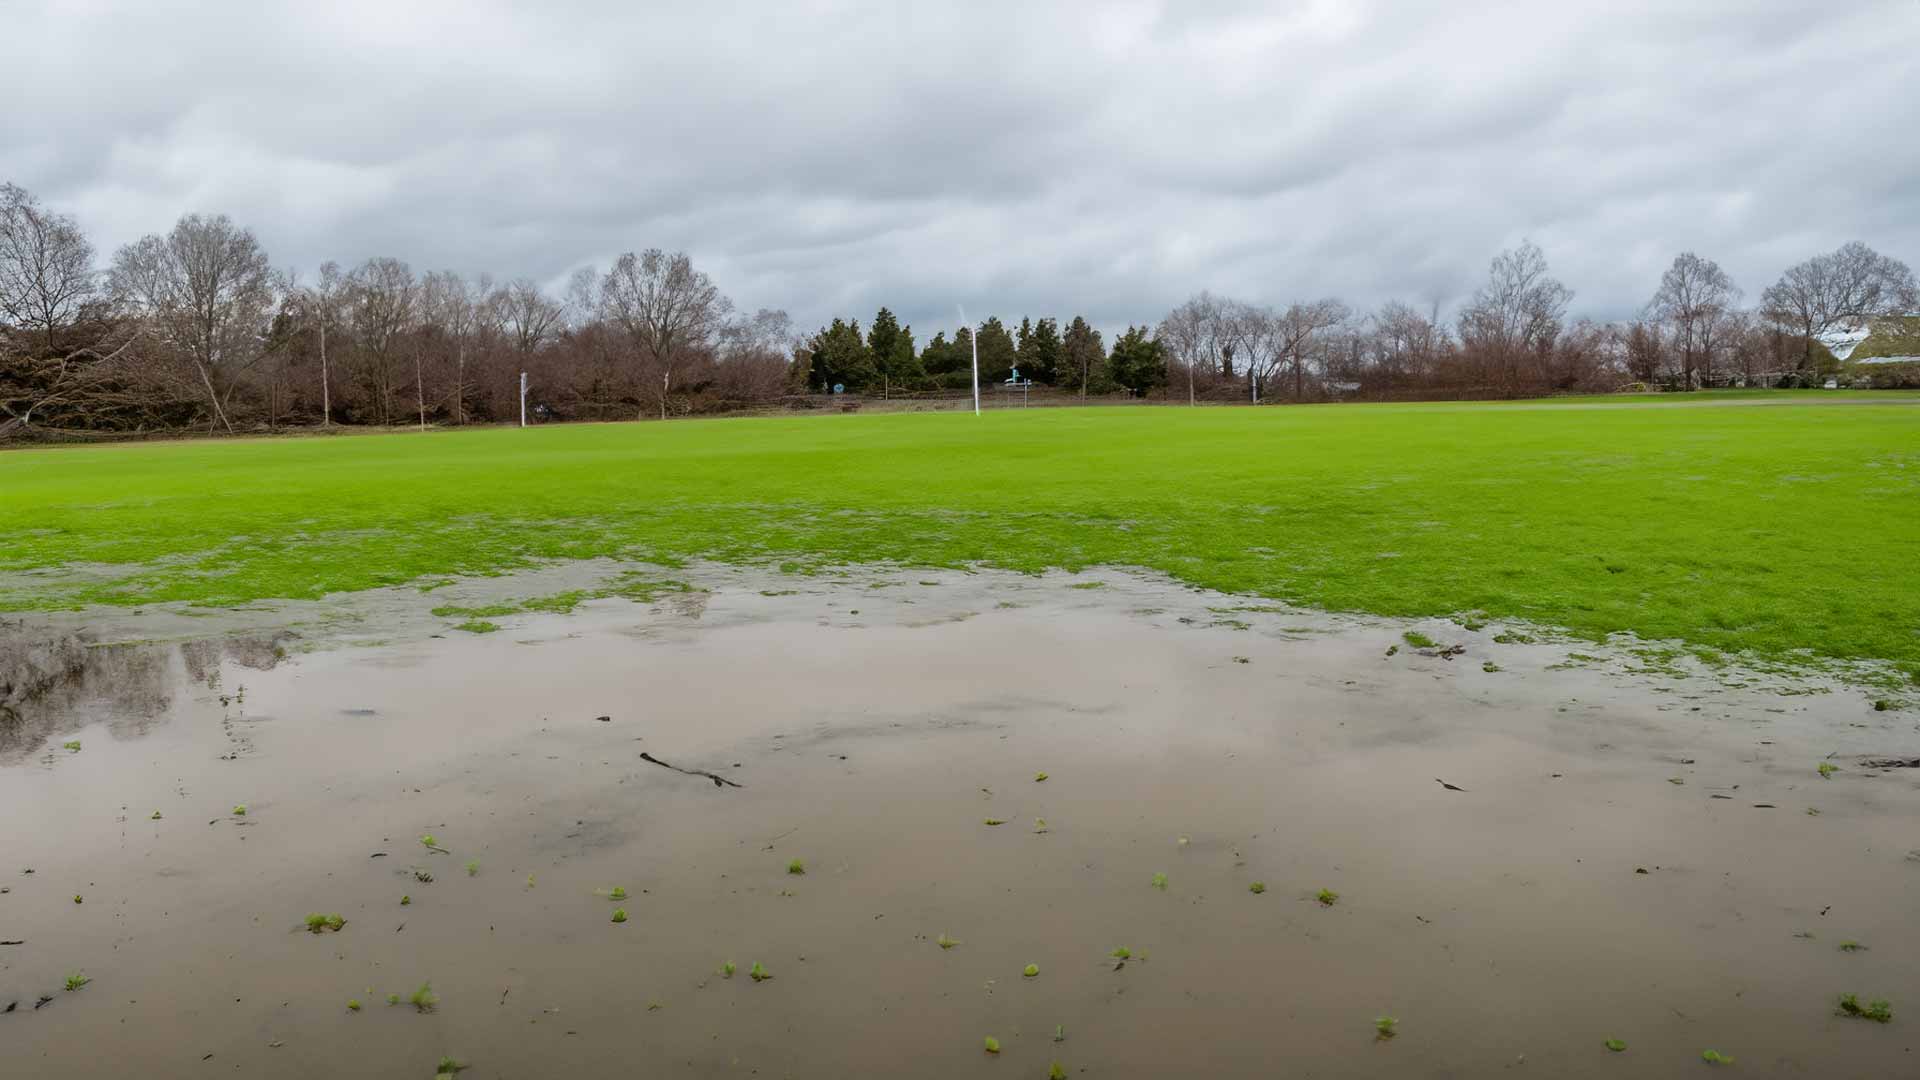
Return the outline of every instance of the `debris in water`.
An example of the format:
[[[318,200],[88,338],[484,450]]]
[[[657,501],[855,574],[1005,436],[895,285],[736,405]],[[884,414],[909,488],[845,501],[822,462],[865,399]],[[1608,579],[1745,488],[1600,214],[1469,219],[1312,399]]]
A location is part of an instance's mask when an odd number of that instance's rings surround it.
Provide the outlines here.
[[[712,780],[716,787],[728,787],[741,788],[745,786],[708,771],[681,768],[654,757],[645,751],[638,756],[643,760],[689,776],[703,777]]]
[[[1445,790],[1457,792],[1465,792],[1467,789],[1457,786],[1439,778],[1435,778],[1435,782],[1440,784]]]

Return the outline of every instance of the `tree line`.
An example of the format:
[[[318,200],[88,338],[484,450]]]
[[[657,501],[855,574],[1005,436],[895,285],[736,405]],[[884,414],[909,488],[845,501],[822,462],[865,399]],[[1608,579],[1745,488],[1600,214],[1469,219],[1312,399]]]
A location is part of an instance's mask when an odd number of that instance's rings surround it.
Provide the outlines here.
[[[1567,318],[1574,292],[1552,275],[1542,250],[1529,242],[1493,258],[1485,281],[1452,319],[1396,300],[1364,314],[1331,297],[1265,304],[1199,293],[1155,321],[1129,326],[1110,342],[1084,318],[1025,317],[1013,328],[996,317],[924,341],[883,306],[864,327],[850,317],[801,335],[783,310],[740,311],[686,254],[650,249],[576,271],[559,297],[529,280],[415,270],[399,258],[374,257],[348,269],[328,262],[309,277],[274,265],[253,233],[225,216],[192,214],[101,259],[79,225],[14,184],[0,185],[0,437],[36,431],[257,430],[288,426],[465,424],[516,420],[524,371],[534,420],[660,417],[807,401],[836,389],[858,395],[956,394],[970,387],[976,351],[983,385],[1019,375],[1061,395],[1151,397],[1169,401],[1494,396],[1614,389],[1629,381],[1684,390],[1733,382],[1809,382],[1834,366],[1819,338],[1865,319],[1920,309],[1912,270],[1858,242],[1790,267],[1752,306],[1716,262],[1689,252],[1676,257],[1638,318],[1614,324]]]

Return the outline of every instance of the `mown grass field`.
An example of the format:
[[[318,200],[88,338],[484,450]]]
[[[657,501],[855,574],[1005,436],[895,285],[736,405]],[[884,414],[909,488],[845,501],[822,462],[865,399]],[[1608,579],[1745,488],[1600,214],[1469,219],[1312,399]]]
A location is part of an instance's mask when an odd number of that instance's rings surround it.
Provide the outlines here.
[[[1920,409],[1910,397],[1820,404],[1817,396],[1766,408],[1731,397],[1715,407],[1444,405],[1220,409],[1138,408],[724,420],[112,446],[0,453],[0,611],[180,601],[229,606],[509,568],[537,560],[606,555],[670,562],[701,557],[812,569],[842,563],[985,564],[1027,571],[1106,564],[1157,569],[1194,584],[1326,608],[1392,615],[1486,614],[1598,637],[1620,630],[1726,652],[1894,661],[1920,673]]]

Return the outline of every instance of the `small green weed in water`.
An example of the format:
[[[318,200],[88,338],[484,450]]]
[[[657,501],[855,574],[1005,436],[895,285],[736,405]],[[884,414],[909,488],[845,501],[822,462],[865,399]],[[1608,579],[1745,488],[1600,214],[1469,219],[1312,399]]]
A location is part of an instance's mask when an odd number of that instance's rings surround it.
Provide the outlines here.
[[[628,891],[623,887],[619,886],[615,886],[606,894],[610,899],[617,902],[622,901],[628,898]]]
[[[1036,818],[1033,831],[1036,834],[1043,834],[1050,831],[1045,818]]]
[[[233,816],[242,817],[247,816],[247,806],[244,804],[238,804],[233,807],[231,812]]]
[[[1865,1019],[1881,1023],[1891,1022],[1892,1015],[1890,1002],[1884,999],[1872,999],[1863,1007],[1854,993],[1840,994],[1838,1005],[1839,1014],[1851,1017]]]
[[[1049,1080],[1067,1080],[1068,1074],[1064,1067],[1057,1061],[1051,1063],[1049,1073]]]
[[[1603,1045],[1610,1051],[1616,1053],[1623,1052],[1627,1049],[1627,1045],[1625,1041],[1618,1039],[1606,1039]]]
[[[998,1039],[992,1036],[987,1036],[984,1040],[984,1048],[986,1053],[998,1055],[1001,1051],[1001,1045]]]
[[[418,1012],[425,1013],[433,1011],[439,1002],[439,998],[431,989],[430,981],[423,983],[408,999]]]
[[[83,974],[75,972],[66,977],[65,988],[66,992],[75,992],[89,984],[92,980]]]
[[[1064,1030],[1064,1025],[1056,1025],[1056,1029],[1053,1038],[1053,1042],[1064,1042],[1066,1038]]]
[[[436,1080],[452,1080],[460,1072],[469,1068],[467,1064],[456,1060],[450,1056],[443,1056],[437,1065]]]
[[[411,902],[411,896],[404,893],[400,900],[400,906],[410,906]]]
[[[386,1003],[390,1006],[396,1006],[400,1004],[402,999],[398,993],[390,993],[386,995]]]
[[[480,869],[480,865],[477,860],[470,861],[465,864],[465,869],[469,877],[476,876]]]
[[[1109,955],[1113,958],[1119,960],[1124,961],[1131,958],[1132,954],[1129,948],[1125,946],[1119,946],[1112,950]]]
[[[1024,977],[1030,978],[1037,977],[1040,972],[1039,965],[1030,963],[1024,968],[1022,973]]]
[[[1163,873],[1155,873],[1152,877],[1150,883],[1152,887],[1164,891],[1168,886],[1168,881],[1167,876]]]
[[[529,873],[526,878],[526,887],[530,889],[534,888],[536,885],[535,876],[533,873]]]
[[[943,932],[936,938],[936,943],[942,950],[949,950],[961,943],[960,940],[952,938]]]
[[[76,739],[72,741],[68,741],[63,744],[63,748],[72,753],[77,753],[81,751],[82,747],[82,743]]]
[[[751,965],[748,973],[750,978],[756,983],[765,981],[774,977],[765,970],[761,963],[756,961]]]
[[[987,826],[999,826],[1005,824],[1005,819],[989,818],[983,819],[983,824]]]
[[[806,867],[803,860],[799,858],[795,858],[790,861],[787,868],[787,873],[791,875],[804,875],[806,872]]]
[[[157,821],[162,820],[162,813],[157,809],[151,813],[150,820]]]
[[[736,965],[731,961],[725,961],[721,966],[718,973],[724,978],[732,978],[736,972]]]
[[[83,904],[83,896],[80,894],[75,894],[73,898],[73,903],[77,905]]]
[[[1866,951],[1866,947],[1862,945],[1857,941],[1851,940],[1846,940],[1839,943],[1837,947],[1840,951],[1847,952],[1851,952]]]
[[[440,846],[436,836],[432,834],[424,834],[419,838],[422,845],[430,850],[440,850]]]
[[[1036,782],[1043,782],[1049,779],[1049,774],[1043,771],[1044,772],[1037,772],[1034,778]]]
[[[1410,646],[1416,648],[1432,648],[1438,645],[1436,641],[1423,633],[1416,631],[1408,631],[1403,634],[1403,640]]]
[[[628,914],[625,908],[617,908],[612,912],[611,921],[616,924],[628,922]]]
[[[357,999],[349,999],[346,1004],[348,1011],[358,1013],[362,1008],[362,1003]]]
[[[1376,1038],[1382,1040],[1391,1039],[1396,1036],[1398,1019],[1390,1016],[1382,1016],[1375,1019],[1374,1024],[1376,1031]]]
[[[1824,761],[1819,763],[1817,767],[1819,775],[1824,779],[1830,778],[1831,775],[1838,771],[1838,767],[1829,762]]]
[[[1497,673],[1503,670],[1500,666],[1492,661],[1485,661],[1482,666],[1483,671],[1489,673]]]
[[[1249,886],[1249,891],[1256,895],[1263,894],[1266,890],[1266,886],[1264,882],[1256,881]]]
[[[1710,1065],[1733,1065],[1734,1059],[1730,1056],[1724,1055],[1714,1049],[1707,1049],[1702,1052],[1701,1057],[1704,1062]]]
[[[346,921],[339,913],[329,914],[312,913],[305,918],[305,927],[310,933],[317,934],[328,931],[339,932],[344,926]]]
[[[1332,906],[1338,901],[1339,897],[1338,893],[1329,889],[1321,888],[1316,895],[1316,899],[1322,906]]]

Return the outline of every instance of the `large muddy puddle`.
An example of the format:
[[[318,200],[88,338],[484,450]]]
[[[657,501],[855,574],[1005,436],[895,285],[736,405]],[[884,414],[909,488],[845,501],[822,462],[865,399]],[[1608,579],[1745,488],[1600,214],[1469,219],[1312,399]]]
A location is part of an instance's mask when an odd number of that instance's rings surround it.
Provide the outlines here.
[[[463,1077],[716,1076],[1079,1076],[1679,1076],[1716,1049],[1742,1074],[1865,1078],[1920,1074],[1910,1017],[1920,1016],[1920,771],[1868,763],[1920,753],[1912,712],[1876,712],[1858,693],[1628,674],[1618,664],[1568,665],[1568,645],[1494,643],[1499,627],[1419,626],[1458,656],[1407,646],[1401,625],[1279,611],[1126,576],[1034,579],[990,574],[806,579],[714,573],[703,591],[501,619],[501,631],[306,649],[289,636],[254,631],[209,642],[109,646],[82,629],[22,652],[39,627],[12,625],[15,679],[0,761],[0,1074],[25,1077],[432,1077],[443,1054],[471,1065]],[[1892,1001],[1891,1024],[1838,1015],[1840,994]],[[345,926],[309,934],[305,916],[338,913]],[[430,1011],[407,1000],[430,982]]]

